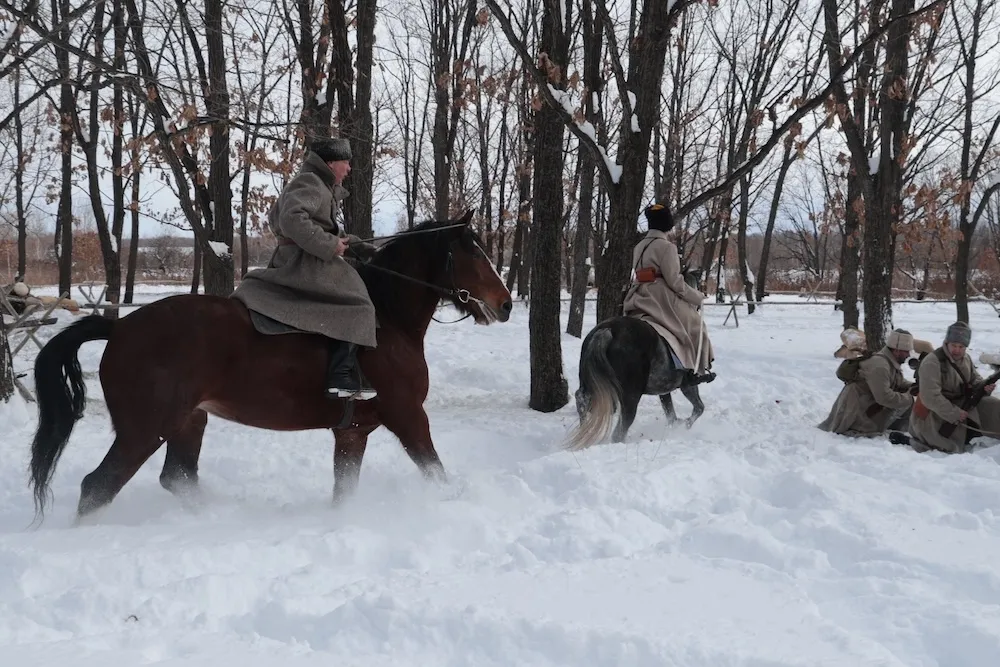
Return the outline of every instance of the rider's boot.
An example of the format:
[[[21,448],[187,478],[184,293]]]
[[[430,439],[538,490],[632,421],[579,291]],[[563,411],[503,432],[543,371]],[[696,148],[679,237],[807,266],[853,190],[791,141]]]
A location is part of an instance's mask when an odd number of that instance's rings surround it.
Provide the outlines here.
[[[706,371],[703,373],[697,373],[692,370],[688,369],[687,376],[684,380],[684,384],[690,386],[709,383],[717,377],[712,371]]]
[[[690,385],[696,385],[713,382],[717,375],[713,372],[709,371],[699,374],[692,370],[688,370],[687,374],[688,374],[685,384]]]
[[[367,400],[375,397],[376,393],[364,377],[357,362],[357,345],[344,341],[332,341],[326,377],[326,391],[328,396],[332,398],[353,398],[359,400]]]

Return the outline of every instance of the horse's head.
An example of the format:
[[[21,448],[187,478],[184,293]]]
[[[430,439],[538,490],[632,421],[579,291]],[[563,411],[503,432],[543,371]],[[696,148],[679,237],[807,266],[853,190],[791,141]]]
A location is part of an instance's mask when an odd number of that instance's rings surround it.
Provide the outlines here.
[[[491,260],[486,253],[481,239],[470,225],[473,212],[471,208],[461,219],[450,224],[461,225],[444,231],[448,245],[448,256],[445,267],[446,274],[439,284],[456,292],[449,298],[458,309],[472,316],[478,324],[489,324],[495,321],[507,322],[512,309],[512,297]]]
[[[489,324],[495,321],[508,321],[512,307],[511,295],[483,248],[483,243],[470,225],[473,211],[469,210],[460,220],[422,223],[410,231],[402,233],[379,250],[371,264],[412,276],[412,282],[433,288],[438,297],[449,301],[464,314],[472,316],[478,324]],[[400,284],[398,277],[384,276],[365,271],[370,293],[384,314],[400,309],[395,296]]]

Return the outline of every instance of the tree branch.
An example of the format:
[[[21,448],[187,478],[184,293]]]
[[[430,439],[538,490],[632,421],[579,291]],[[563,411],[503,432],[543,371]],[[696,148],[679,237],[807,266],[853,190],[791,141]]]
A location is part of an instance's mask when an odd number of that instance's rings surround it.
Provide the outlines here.
[[[763,161],[786,132],[809,113],[822,105],[838,88],[842,89],[843,76],[857,61],[867,47],[874,44],[895,24],[909,20],[944,4],[948,0],[936,0],[929,5],[895,18],[881,26],[860,43],[843,63],[835,69],[830,81],[822,91],[799,107],[791,116],[774,131],[759,151],[732,172],[728,178],[685,203],[674,214],[675,220],[679,221],[696,208],[726,191]]]

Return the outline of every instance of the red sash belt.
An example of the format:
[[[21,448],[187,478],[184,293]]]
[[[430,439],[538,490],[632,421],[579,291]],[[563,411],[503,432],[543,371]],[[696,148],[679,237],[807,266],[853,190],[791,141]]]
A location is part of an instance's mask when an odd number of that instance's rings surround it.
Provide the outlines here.
[[[649,283],[653,282],[658,278],[663,276],[654,267],[648,267],[636,270],[636,281],[640,283]]]

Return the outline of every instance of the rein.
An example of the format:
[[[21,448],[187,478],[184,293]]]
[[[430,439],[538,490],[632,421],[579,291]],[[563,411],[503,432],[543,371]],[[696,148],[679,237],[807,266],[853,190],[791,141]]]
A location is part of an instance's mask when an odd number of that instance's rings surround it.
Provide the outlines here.
[[[397,277],[432,290],[442,298],[455,299],[464,304],[471,302],[475,303],[482,309],[488,308],[484,301],[472,296],[467,289],[444,288],[438,285],[368,262],[362,263],[366,268]],[[445,322],[433,317],[434,321],[446,324],[458,323],[473,315],[468,313],[455,321]],[[449,274],[452,270],[452,254],[449,248],[448,258]],[[426,233],[425,231],[412,233]],[[426,231],[439,231],[435,229]],[[454,226],[464,226],[464,224]]]
[[[438,232],[438,231],[467,226],[467,223],[463,222],[422,230],[400,232],[396,234],[360,239],[360,243],[370,243],[378,241],[383,241],[396,239],[415,235]]]

